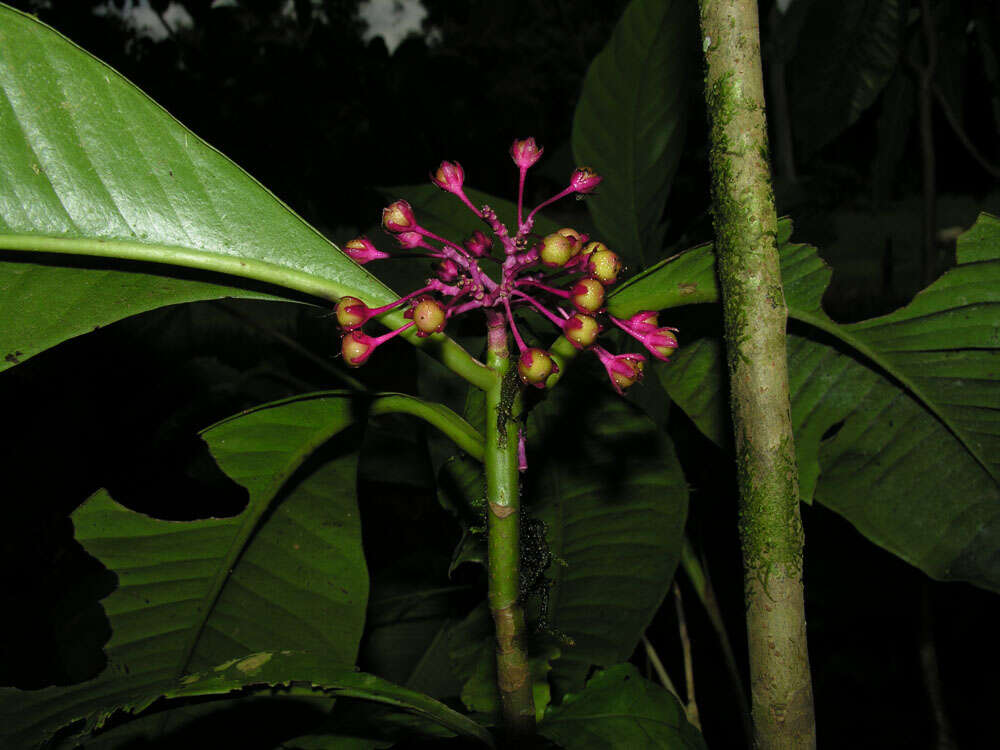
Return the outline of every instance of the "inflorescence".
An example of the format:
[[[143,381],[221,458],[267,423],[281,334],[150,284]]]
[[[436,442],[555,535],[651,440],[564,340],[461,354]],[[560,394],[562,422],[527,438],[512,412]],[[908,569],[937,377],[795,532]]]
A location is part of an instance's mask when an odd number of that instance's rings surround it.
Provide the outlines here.
[[[544,153],[533,138],[515,141],[509,152],[519,171],[516,233],[512,235],[489,206],[476,207],[464,192],[464,171],[457,162],[444,161],[430,179],[436,186],[452,194],[484,222],[494,239],[479,230],[460,244],[430,232],[418,223],[411,207],[404,199],[395,201],[382,211],[382,226],[405,249],[436,259],[435,275],[423,287],[387,305],[372,309],[357,297],[341,297],[336,306],[337,320],[345,332],[341,352],[348,365],[358,367],[365,363],[378,345],[413,327],[421,338],[443,331],[450,318],[480,308],[492,319],[506,323],[519,349],[518,371],[523,382],[542,389],[559,368],[548,351],[525,344],[515,321],[516,310],[532,308],[549,320],[576,349],[593,351],[605,367],[615,391],[621,392],[642,378],[647,358],[637,353],[612,354],[595,343],[606,319],[641,343],[656,360],[667,361],[678,345],[674,328],[659,325],[656,311],[642,311],[627,319],[618,319],[604,310],[606,289],[617,281],[623,265],[617,253],[569,227],[540,238],[532,232],[539,210],[564,197],[591,193],[603,179],[587,167],[574,170],[568,186],[524,215],[523,202],[526,173]],[[369,319],[406,304],[408,323],[381,336],[371,337],[360,329]],[[360,264],[389,257],[364,236],[345,244],[345,252]],[[496,259],[492,252],[497,242],[503,251],[498,281],[483,271],[479,261]]]

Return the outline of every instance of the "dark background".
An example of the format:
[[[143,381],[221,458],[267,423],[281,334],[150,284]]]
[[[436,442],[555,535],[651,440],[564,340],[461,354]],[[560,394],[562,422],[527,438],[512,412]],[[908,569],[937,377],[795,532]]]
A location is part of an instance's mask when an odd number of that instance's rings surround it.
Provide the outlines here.
[[[534,186],[542,192],[561,186],[573,165],[569,143],[573,112],[588,65],[605,43],[626,4],[623,0],[426,1],[425,29],[390,52],[379,37],[366,43],[354,0],[243,0],[236,8],[186,2],[193,24],[154,42],[121,18],[121,2],[54,1],[10,3],[31,12],[128,77],[178,119],[242,166],[332,240],[343,243],[375,224],[386,198],[377,188],[419,182],[444,158],[460,160],[471,185],[502,196],[513,195],[515,172],[506,154],[513,137],[535,136],[547,151]],[[47,352],[0,376],[0,406],[8,423],[22,426],[2,460],[10,519],[3,546],[7,611],[24,614],[3,624],[0,682],[29,688],[78,680],[100,666],[73,661],[80,632],[103,644],[83,623],[99,622],[100,585],[87,576],[87,559],[74,545],[66,515],[99,486],[113,488],[122,501],[172,517],[201,517],[239,510],[240,497],[207,491],[184,470],[196,453],[195,431],[242,408],[303,391],[339,387],[335,327],[325,314],[282,305],[221,302],[155,311]],[[807,613],[821,747],[941,748],[927,685],[942,689],[947,720],[959,748],[997,747],[993,716],[999,701],[998,597],[963,584],[939,584],[865,540],[846,522],[821,507],[805,507]],[[838,320],[866,318],[903,304],[920,286],[921,151],[914,112],[886,132],[886,104],[880,98],[857,122],[820,147],[798,149],[795,180],[777,170],[778,212],[795,218],[797,239],[817,244],[836,271],[826,306]],[[413,585],[441,580],[460,530],[434,499],[419,449],[393,443],[391,421],[367,437],[415,454],[395,482],[362,473],[362,509],[368,554],[374,580],[409,569]],[[704,549],[744,674],[741,580],[732,458],[719,452],[675,410],[670,425],[692,486],[691,535]],[[938,110],[934,120],[938,228],[969,227],[979,210],[1000,211],[996,179],[971,158]],[[691,78],[687,144],[666,211],[668,254],[710,237],[704,116],[698,75]],[[742,726],[711,628],[686,580],[679,575],[693,646],[697,693],[706,740],[713,749],[741,746]],[[969,137],[993,163],[999,162],[1000,123],[990,99],[991,81],[970,36],[966,44],[944,50],[956,107]],[[676,681],[683,674],[672,597],[648,631]],[[995,3],[970,1],[933,4],[941,29],[985,17],[996,41],[999,21]],[[362,377],[381,388],[414,391],[414,367],[366,368]],[[769,34],[770,2],[762,3],[766,66],[780,43]],[[936,274],[948,266],[951,234],[940,235]],[[940,678],[920,659],[935,645]],[[912,84],[917,74],[902,61],[898,75]],[[403,345],[394,353],[404,365],[414,353]],[[792,129],[808,134],[812,122],[792,120]],[[920,60],[916,41],[901,53]],[[640,648],[634,662],[648,668]]]

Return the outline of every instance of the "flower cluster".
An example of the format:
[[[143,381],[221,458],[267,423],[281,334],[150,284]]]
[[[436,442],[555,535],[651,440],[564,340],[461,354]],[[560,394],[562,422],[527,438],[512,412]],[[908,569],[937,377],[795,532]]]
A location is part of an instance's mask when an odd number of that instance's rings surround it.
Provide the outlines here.
[[[444,161],[430,179],[436,186],[454,195],[485,224],[493,239],[480,230],[460,243],[434,234],[419,224],[409,203],[400,199],[383,209],[382,226],[404,248],[436,260],[434,276],[423,287],[383,307],[371,308],[355,297],[342,297],[336,307],[337,319],[344,331],[342,355],[349,366],[361,366],[378,345],[413,327],[421,337],[442,331],[450,318],[479,308],[506,321],[519,349],[518,370],[523,382],[543,389],[558,367],[548,351],[525,344],[514,317],[518,309],[532,308],[549,320],[575,348],[592,350],[606,368],[612,385],[619,393],[642,378],[647,358],[639,353],[612,354],[595,343],[607,320],[641,343],[653,357],[666,362],[678,345],[674,328],[659,325],[656,312],[645,311],[621,320],[604,311],[606,289],[617,281],[623,265],[615,251],[569,227],[542,237],[532,232],[538,211],[561,198],[592,193],[603,179],[587,167],[574,170],[567,187],[524,214],[524,189],[526,174],[544,153],[533,138],[515,141],[509,152],[519,171],[516,232],[512,234],[488,205],[477,207],[464,192],[464,169],[456,162]],[[379,337],[370,337],[360,329],[368,319],[405,304],[408,323]],[[360,264],[388,257],[363,236],[346,244],[344,251]],[[499,272],[491,275],[482,270],[481,261],[498,262]],[[502,252],[502,258],[495,257],[494,248]]]

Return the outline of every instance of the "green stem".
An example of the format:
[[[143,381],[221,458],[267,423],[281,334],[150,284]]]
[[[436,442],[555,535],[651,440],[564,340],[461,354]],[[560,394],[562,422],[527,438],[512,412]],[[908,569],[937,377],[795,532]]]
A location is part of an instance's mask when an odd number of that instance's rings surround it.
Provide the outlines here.
[[[0,250],[53,253],[141,261],[195,269],[258,281],[312,296],[330,302],[346,295],[357,296],[371,306],[379,306],[398,298],[386,288],[386,293],[375,298],[360,294],[349,286],[320,276],[251,258],[224,255],[182,247],[131,242],[7,234],[0,236]],[[488,369],[449,337],[439,334],[420,339],[412,328],[401,335],[409,342],[438,358],[444,365],[478,388],[485,390],[494,380]],[[399,310],[379,316],[378,320],[391,329],[398,328],[407,322]]]
[[[718,271],[722,301],[740,496],[740,517],[755,746],[764,750],[816,747],[815,722],[807,646],[802,579],[803,533],[799,509],[798,478],[791,424],[785,337],[787,315],[776,245],[777,221],[770,179],[756,0],[700,0],[702,41],[706,64],[706,97],[710,126],[710,157]]]
[[[486,433],[484,463],[487,490],[488,564],[488,601],[495,625],[496,641],[497,680],[505,729],[509,739],[513,740],[532,734],[536,728],[532,681],[527,657],[525,616],[519,601],[520,514],[520,494],[518,460],[518,418],[521,408],[521,384],[507,348],[506,329],[502,317],[496,316],[490,323],[487,364],[495,373],[494,383],[486,392]]]
[[[681,565],[687,576],[690,583],[706,612],[718,638],[732,686],[738,700],[747,746],[752,746],[753,730],[750,720],[750,709],[740,672],[713,586],[707,570],[697,555],[689,538],[685,535],[681,553]]]
[[[402,413],[418,417],[435,427],[454,442],[458,447],[477,460],[482,461],[484,457],[484,437],[469,423],[449,408],[439,403],[425,401],[405,394],[386,393],[378,395],[371,403],[369,414],[373,416],[392,413]]]

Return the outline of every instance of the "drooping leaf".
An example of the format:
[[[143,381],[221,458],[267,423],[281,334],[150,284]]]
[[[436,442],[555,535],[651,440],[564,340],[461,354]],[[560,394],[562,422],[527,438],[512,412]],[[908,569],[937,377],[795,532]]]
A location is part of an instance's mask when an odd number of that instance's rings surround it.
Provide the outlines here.
[[[185,676],[257,650],[309,650],[320,662],[348,669],[353,666],[363,626],[368,587],[355,494],[358,436],[344,430],[353,422],[351,399],[334,392],[290,399],[237,415],[205,430],[202,436],[220,469],[249,492],[248,506],[236,517],[188,522],[163,521],[126,509],[101,489],[72,515],[78,542],[118,577],[118,587],[102,602],[113,633],[105,649],[109,661],[103,672],[88,682],[30,692],[0,690],[0,743],[13,747],[30,746],[77,719],[86,719],[88,728],[99,724],[116,709],[141,710]],[[301,467],[319,447],[329,443],[325,464]]]
[[[688,40],[697,36],[697,20],[690,4],[673,0],[634,0],[627,7],[607,45],[594,60],[587,73],[573,123],[572,144],[577,162],[594,168],[604,179],[595,195],[588,198],[588,207],[604,242],[621,255],[629,265],[640,267],[657,260],[664,236],[663,211],[680,157],[685,135],[688,71],[690,59]]]
[[[620,664],[594,674],[582,691],[567,696],[561,705],[550,707],[544,720],[539,727],[539,733],[563,747],[575,750],[630,750],[637,748],[672,750],[703,750],[706,746],[700,732],[688,722],[683,708],[672,694],[641,676],[633,665]]]
[[[788,92],[794,137],[807,154],[815,151],[833,139],[854,122],[875,100],[899,63],[902,30],[901,15],[903,4],[896,0],[861,0],[847,4],[836,0],[815,0],[809,6],[796,42],[796,54],[787,68]]]
[[[314,654],[283,651],[277,654],[264,652],[217,666],[208,671],[190,675],[181,680],[181,686],[173,693],[180,697],[215,695],[241,688],[250,679],[249,684],[286,685],[295,690],[298,683],[308,682],[310,688],[319,688],[338,697],[365,699],[413,712],[424,718],[430,719],[460,735],[475,738],[489,746],[493,745],[492,737],[487,731],[463,715],[420,693],[401,687],[372,675],[346,669],[337,674],[334,680],[320,681],[310,676],[318,671],[315,665],[316,658]]]
[[[139,312],[174,303],[228,296],[261,297],[283,293],[275,284],[324,299],[350,292],[381,304],[393,298],[388,288],[351,260],[236,165],[198,138],[119,74],[31,16],[2,5],[0,12],[0,315],[0,369],[4,369],[62,341]]]
[[[283,650],[272,652],[259,652],[232,659],[203,671],[180,678],[162,691],[161,697],[167,699],[236,696],[280,689],[280,700],[295,697],[308,706],[308,699],[314,699],[317,706],[330,703],[329,698],[348,698],[361,699],[414,715],[425,722],[429,721],[454,733],[476,739],[490,747],[493,740],[487,731],[463,715],[422,694],[396,685],[373,675],[357,672],[315,653]],[[109,748],[128,746],[125,742],[162,738],[164,730],[174,732],[167,737],[182,739],[178,731],[199,718],[209,717],[214,703],[189,704],[178,702],[176,709],[168,702],[166,712],[143,717],[86,743],[84,747]],[[343,744],[349,740],[364,740],[347,734],[336,736],[337,723],[333,718],[325,720],[320,716],[324,733],[315,735],[315,741],[309,744],[290,741],[292,747],[385,747],[379,741],[365,740],[366,744]],[[263,713],[268,707],[267,701],[257,701],[256,708]],[[295,735],[295,725],[284,727],[285,736]],[[230,701],[221,701],[218,708],[222,710],[231,707]],[[308,716],[314,723],[318,717]]]
[[[823,503],[845,516],[866,536],[936,578],[964,580],[1000,591],[1000,417],[1000,220],[984,214],[958,242],[958,265],[916,296],[910,304],[892,314],[848,325],[838,325],[823,312],[821,300],[831,273],[811,246],[780,243],[782,274],[790,317],[806,325],[792,330],[788,345],[790,389],[802,498]],[[709,437],[723,444],[727,422],[720,340],[710,337],[686,343],[681,332],[681,347],[673,364],[656,370],[669,393]],[[611,309],[619,315],[717,299],[710,246],[688,252],[622,289],[612,298]]]

